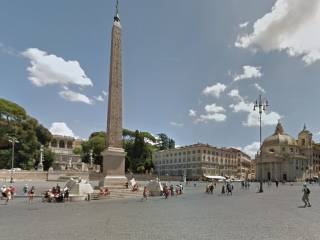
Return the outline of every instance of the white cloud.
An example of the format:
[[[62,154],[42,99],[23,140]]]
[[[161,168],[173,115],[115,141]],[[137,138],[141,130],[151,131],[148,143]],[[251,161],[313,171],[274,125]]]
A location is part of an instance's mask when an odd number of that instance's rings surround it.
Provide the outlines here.
[[[53,122],[49,130],[51,133],[52,134],[57,135],[61,135],[66,136],[75,137],[73,131],[68,127],[66,123],[62,122]]]
[[[214,113],[225,112],[225,110],[222,106],[218,106],[214,103],[210,105],[206,105],[205,108],[204,108],[207,113]]]
[[[41,87],[41,86],[57,84],[63,86],[70,85],[74,84],[80,86],[93,86],[92,82],[86,75],[84,71],[81,67],[78,61],[67,61],[62,58],[52,54],[49,54],[46,52],[36,48],[30,48],[21,53],[22,55],[30,60],[31,66],[27,68],[29,75],[28,79],[36,86]]]
[[[64,91],[60,91],[59,94],[61,97],[68,101],[75,102],[82,102],[88,104],[93,104],[93,101],[86,96],[86,95],[69,90],[62,90]]]
[[[259,47],[266,52],[274,50],[282,51],[283,50],[287,52],[289,56],[301,56],[303,61],[307,64],[310,64],[320,59],[320,29],[319,25],[320,19],[320,0],[277,0],[271,11],[256,21],[254,24],[252,33],[242,36],[238,36],[235,46],[243,48],[253,47]]]
[[[226,87],[226,85],[219,83],[216,84],[211,86],[207,86],[203,91],[204,96],[205,95],[209,95],[214,96],[218,98],[219,98],[221,93],[225,91]]]
[[[236,104],[231,104],[229,107],[233,109],[233,112],[252,112],[254,107],[254,104],[252,103],[246,102],[242,100]]]
[[[233,112],[246,112],[248,113],[247,120],[242,124],[250,127],[255,126],[259,126],[259,115],[258,111],[254,111],[253,109],[254,107],[254,103],[247,102],[243,100],[242,100],[235,104],[231,104],[229,107],[233,109]],[[263,126],[270,125],[276,125],[281,117],[277,112],[272,112],[268,113],[264,112],[262,114],[262,124]]]
[[[197,115],[195,110],[191,109],[189,109],[189,114],[188,115],[192,117],[195,117]]]
[[[183,123],[171,122],[170,121],[170,125],[177,127],[182,127],[185,125]]]
[[[248,26],[249,22],[247,20],[246,22],[239,24],[240,29],[241,28],[244,28]]]
[[[244,66],[243,67],[243,73],[241,74],[237,74],[233,76],[234,81],[238,81],[244,79],[257,78],[261,78],[262,74],[261,71],[261,67],[257,67],[246,65]]]
[[[262,93],[265,93],[265,89],[264,89],[257,83],[254,84],[254,85],[256,89]]]
[[[104,96],[108,96],[108,93],[107,92],[103,90],[102,93]]]
[[[274,112],[267,113],[263,112],[262,115],[262,126],[275,125],[277,124],[279,119],[281,119],[281,117],[278,113]],[[249,127],[251,127],[259,126],[259,113],[255,111],[256,112],[250,112],[247,117],[247,121],[242,124]]]
[[[94,96],[94,100],[95,99],[98,101],[103,102],[104,100],[104,98],[100,95],[98,96]]]
[[[244,99],[243,98],[240,94],[238,89],[233,89],[228,93],[228,97],[229,96],[233,98],[238,99],[243,101]]]
[[[254,142],[248,145],[243,148],[243,152],[245,152],[247,154],[253,159],[255,158],[255,156],[259,150],[260,148],[260,143],[258,142]]]
[[[204,115],[200,115],[200,117],[195,120],[195,123],[204,122],[204,123],[208,123],[210,121],[222,122],[226,120],[226,115],[221,113],[215,113],[211,114],[209,113]]]

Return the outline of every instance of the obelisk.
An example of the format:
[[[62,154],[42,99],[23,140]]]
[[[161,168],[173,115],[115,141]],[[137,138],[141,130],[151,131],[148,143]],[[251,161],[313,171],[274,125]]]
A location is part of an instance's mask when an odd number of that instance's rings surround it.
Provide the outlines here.
[[[118,2],[117,0],[116,11],[113,22],[112,33],[110,63],[109,84],[108,107],[106,142],[106,148],[103,152],[103,177],[100,181],[99,186],[115,187],[124,187],[127,180],[125,176],[125,158],[126,154],[123,148],[122,141],[122,75],[121,52],[121,28],[120,19],[118,11]]]

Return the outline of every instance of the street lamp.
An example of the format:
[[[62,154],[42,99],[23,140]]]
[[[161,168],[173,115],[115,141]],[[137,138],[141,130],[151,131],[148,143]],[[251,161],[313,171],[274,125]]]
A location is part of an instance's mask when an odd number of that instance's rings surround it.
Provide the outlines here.
[[[93,149],[90,149],[89,153],[90,161],[90,168],[94,167],[93,166]]]
[[[263,191],[262,173],[262,151],[261,147],[262,143],[262,120],[261,122],[262,116],[262,114],[265,110],[266,112],[267,107],[269,107],[268,101],[267,100],[263,100],[261,95],[259,95],[259,99],[255,101],[254,107],[253,111],[258,111],[259,115],[260,136],[260,184],[259,193],[262,193]]]
[[[14,151],[15,143],[19,143],[19,142],[16,137],[11,137],[9,136],[8,138],[10,143],[11,141],[12,145],[12,154],[11,169],[11,176],[10,183],[13,183],[14,182],[13,178],[14,164]]]

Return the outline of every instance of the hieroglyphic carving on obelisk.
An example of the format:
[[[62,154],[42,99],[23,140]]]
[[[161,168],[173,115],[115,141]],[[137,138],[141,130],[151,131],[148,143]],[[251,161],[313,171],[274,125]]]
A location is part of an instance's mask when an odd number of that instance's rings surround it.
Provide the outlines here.
[[[101,186],[122,186],[127,180],[125,176],[125,152],[122,145],[122,75],[121,52],[121,26],[118,11],[118,0],[117,3],[116,13],[114,17],[112,32],[110,62],[109,85],[108,110],[106,144],[107,147],[102,154],[103,156],[103,175],[104,175],[99,184]]]
[[[109,85],[108,109],[107,126],[107,147],[122,148],[122,74],[121,51],[121,28],[120,19],[118,13],[118,1],[117,4],[117,9],[112,30],[112,38],[111,47],[110,62]]]

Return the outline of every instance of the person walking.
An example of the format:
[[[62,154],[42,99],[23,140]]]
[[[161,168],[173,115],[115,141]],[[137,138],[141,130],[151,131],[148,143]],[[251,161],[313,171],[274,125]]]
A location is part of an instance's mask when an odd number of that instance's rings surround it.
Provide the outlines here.
[[[222,185],[221,194],[224,195],[225,193],[225,185],[224,184]]]
[[[310,192],[309,188],[308,188],[306,183],[303,184],[303,190],[302,188],[303,195],[302,200],[304,203],[305,204],[304,207],[309,206],[307,207],[311,207],[311,205],[309,199]]]
[[[276,184],[277,189],[278,188],[279,182],[277,179],[275,182]]]
[[[35,188],[33,185],[28,193],[28,199],[29,201],[27,202],[32,203],[35,193]]]
[[[25,186],[23,188],[23,192],[25,196],[27,196],[29,188],[27,184],[25,184]]]
[[[147,200],[148,196],[148,190],[146,186],[145,185],[143,192],[143,197],[141,201],[146,200]]]

